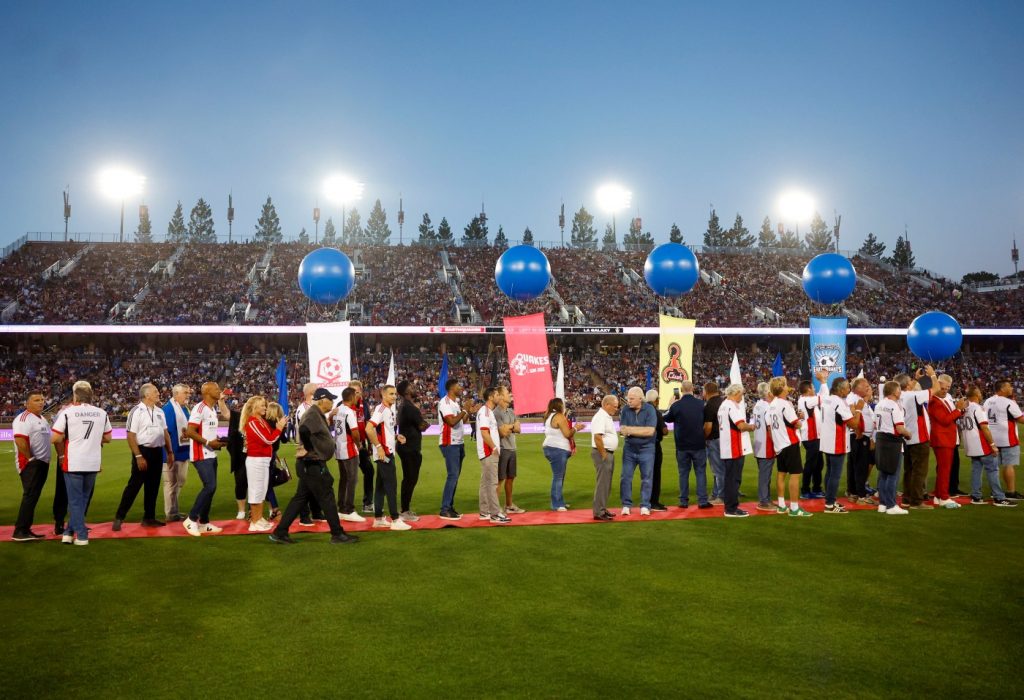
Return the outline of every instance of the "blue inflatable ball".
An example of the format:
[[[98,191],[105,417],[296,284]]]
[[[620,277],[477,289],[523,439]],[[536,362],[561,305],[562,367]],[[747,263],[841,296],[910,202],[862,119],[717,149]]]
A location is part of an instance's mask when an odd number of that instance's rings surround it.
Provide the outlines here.
[[[338,249],[325,247],[312,251],[301,261],[298,271],[298,282],[300,289],[307,298],[316,303],[325,305],[336,304],[349,295],[355,285],[355,273],[354,266],[348,256]]]
[[[540,249],[526,245],[517,245],[506,250],[498,259],[495,268],[495,280],[498,287],[506,296],[515,301],[526,301],[536,298],[544,292],[550,283],[551,269],[548,259]]]
[[[940,311],[929,311],[915,318],[908,327],[907,342],[910,349],[917,357],[927,362],[937,362],[951,358],[960,350],[962,342],[962,330],[960,324],[950,315]]]
[[[670,242],[659,245],[650,252],[644,264],[644,276],[651,289],[660,296],[673,297],[682,295],[690,291],[699,280],[699,263],[693,252],[686,245]]]
[[[833,304],[842,302],[853,293],[856,283],[856,272],[851,262],[846,258],[836,253],[824,253],[816,256],[805,266],[802,276],[802,282],[805,293],[812,301],[823,304]]]

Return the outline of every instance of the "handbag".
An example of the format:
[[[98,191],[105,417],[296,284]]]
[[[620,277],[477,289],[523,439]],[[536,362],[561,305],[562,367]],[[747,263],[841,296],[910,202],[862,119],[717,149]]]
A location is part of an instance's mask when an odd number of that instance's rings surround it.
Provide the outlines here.
[[[289,469],[286,459],[284,457],[278,456],[275,464],[270,467],[270,480],[272,485],[276,487],[284,484],[291,480],[292,476]]]

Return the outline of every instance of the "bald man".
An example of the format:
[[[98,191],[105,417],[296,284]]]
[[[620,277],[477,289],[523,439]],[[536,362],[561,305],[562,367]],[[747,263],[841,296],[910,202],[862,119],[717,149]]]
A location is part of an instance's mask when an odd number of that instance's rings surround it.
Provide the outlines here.
[[[190,457],[202,483],[202,487],[183,525],[187,533],[198,538],[203,534],[217,534],[223,529],[212,524],[209,519],[212,502],[217,486],[217,470],[218,458],[217,451],[225,445],[218,437],[219,413],[217,407],[221,397],[221,389],[215,381],[202,384],[201,391],[202,401],[193,408],[186,429],[186,435],[191,441],[191,452]]]
[[[618,446],[618,435],[615,430],[614,417],[619,413],[619,402],[616,396],[606,395],[602,400],[601,407],[592,419],[590,426],[592,447],[591,456],[596,471],[596,480],[593,504],[593,519],[601,521],[611,521],[614,517],[607,509],[607,502],[609,497],[614,469],[614,454]]]

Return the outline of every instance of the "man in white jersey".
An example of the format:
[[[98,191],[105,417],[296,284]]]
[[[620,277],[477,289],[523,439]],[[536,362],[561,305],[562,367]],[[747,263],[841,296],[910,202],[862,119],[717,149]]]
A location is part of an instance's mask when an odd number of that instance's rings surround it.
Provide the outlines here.
[[[799,445],[799,429],[801,421],[788,397],[790,388],[785,377],[778,376],[770,381],[770,392],[773,397],[766,415],[773,444],[777,452],[777,513],[786,513],[792,517],[811,517],[811,514],[802,509],[799,500],[800,476],[802,472]],[[787,480],[790,499],[789,507],[787,510],[785,499]]]
[[[776,453],[770,429],[769,422],[766,415],[772,399],[769,382],[760,382],[757,386],[758,401],[754,405],[751,414],[755,429],[752,434],[754,455],[758,466],[758,502],[756,510],[775,513],[776,507],[771,503],[770,492],[771,478],[775,463]]]
[[[725,395],[717,414],[720,453],[724,468],[723,489],[723,497],[726,517],[741,518],[750,514],[739,507],[739,485],[745,455],[752,453],[748,433],[753,432],[756,427],[747,422],[743,396],[744,390],[742,384],[732,384],[727,387]]]
[[[850,393],[850,383],[843,377],[836,377],[833,381],[831,391],[826,384],[828,374],[827,370],[818,370],[815,375],[820,383],[821,412],[820,445],[826,461],[825,488],[825,514],[846,514],[846,509],[837,502],[838,492],[845,461],[850,448],[850,429],[858,428],[862,399],[853,407],[845,400]]]
[[[446,394],[438,403],[438,420],[441,433],[439,437],[439,446],[443,456],[447,475],[443,490],[440,514],[441,518],[447,520],[458,520],[462,516],[454,509],[454,498],[465,455],[464,440],[464,422],[469,418],[473,403],[467,400],[467,405],[464,410],[461,404],[463,389],[458,380],[453,378],[448,380],[445,385]]]
[[[201,391],[202,400],[191,411],[185,434],[191,441],[191,453],[190,458],[202,483],[202,487],[183,525],[184,529],[191,535],[198,537],[205,533],[214,535],[223,529],[208,521],[213,498],[217,487],[218,450],[225,445],[218,437],[219,411],[216,407],[221,398],[221,389],[215,381],[202,384]]]
[[[822,485],[823,467],[823,459],[820,449],[820,439],[819,428],[821,421],[820,400],[814,390],[813,382],[804,379],[798,386],[799,398],[797,402],[797,413],[804,416],[800,429],[800,439],[805,449],[804,470],[802,475],[801,498],[808,499],[825,498]]]
[[[70,514],[68,524],[63,533],[62,542],[66,544],[88,545],[88,529],[85,523],[86,511],[94,489],[96,474],[101,470],[102,446],[111,440],[112,429],[109,418],[105,411],[91,404],[93,400],[93,393],[90,383],[78,380],[73,387],[73,403],[63,408],[54,420],[51,442],[63,444],[61,464],[68,496]]]
[[[998,449],[998,459],[1005,485],[1006,498],[1015,501],[1023,500],[1016,488],[1015,469],[1020,460],[1020,447],[1017,424],[1024,423],[1024,415],[1013,397],[1013,386],[1008,378],[996,382],[994,395],[985,401],[984,407],[988,415],[989,426]]]
[[[875,459],[878,472],[878,492],[879,500],[878,511],[890,515],[905,515],[909,512],[898,505],[896,501],[896,492],[904,450],[904,440],[911,434],[905,425],[905,413],[900,399],[901,391],[899,383],[895,381],[888,381],[882,387],[883,397],[875,407],[876,420],[875,441]]]
[[[146,382],[139,390],[140,402],[129,412],[127,422],[127,442],[132,455],[132,460],[129,480],[124,490],[112,524],[112,531],[120,531],[123,521],[134,502],[140,489],[144,489],[144,508],[142,525],[146,527],[162,527],[164,523],[156,519],[156,503],[163,473],[161,467],[165,454],[173,461],[173,451],[164,413],[159,405],[159,392],[155,385]]]
[[[966,397],[968,405],[962,416],[957,421],[965,453],[972,463],[971,490],[971,505],[982,505],[988,503],[982,496],[982,480],[983,474],[988,480],[994,505],[1002,507],[1015,507],[1016,503],[1006,498],[1000,484],[996,441],[989,427],[988,414],[980,404],[982,393],[979,387],[973,385],[967,388]]]
[[[336,451],[335,455],[339,465],[339,481],[337,502],[340,520],[348,522],[365,522],[365,518],[355,511],[354,499],[359,470],[359,452],[361,448],[361,434],[358,428],[358,421],[354,409],[357,393],[356,389],[350,386],[341,391],[342,403],[331,412],[334,413],[333,423]]]
[[[500,455],[500,437],[495,412],[499,391],[494,387],[489,387],[484,391],[483,398],[484,402],[476,413],[476,432],[477,454],[481,464],[481,474],[479,490],[479,519],[498,524],[509,523],[511,519],[501,513],[497,494],[498,476],[498,466]]]
[[[399,504],[397,494],[397,472],[395,458],[395,452],[398,442],[405,442],[405,437],[397,434],[397,412],[395,404],[397,400],[397,391],[394,385],[386,385],[381,390],[381,403],[375,407],[367,424],[366,434],[371,445],[377,472],[374,495],[374,528],[387,528],[397,531],[409,530],[413,526],[400,518]],[[386,498],[389,507],[390,521],[384,517],[384,502]]]
[[[40,392],[30,392],[26,399],[25,408],[15,419],[12,425],[15,447],[15,463],[22,484],[23,494],[12,537],[14,541],[22,542],[43,539],[44,535],[35,533],[31,530],[35,509],[48,476],[51,454],[51,430],[48,422],[42,413],[45,403],[45,396]]]
[[[922,388],[919,380],[927,375],[929,382],[934,382],[936,374],[931,365],[917,370],[915,379],[906,374],[897,375],[894,379],[900,384],[901,392],[900,400],[906,416],[906,426],[911,435],[906,442],[907,447],[904,463],[904,501],[911,509],[931,509],[932,505],[926,499],[926,484],[931,451],[930,446],[930,418],[927,409],[931,396],[930,390]]]
[[[851,393],[845,398],[851,407],[861,406],[859,419],[855,431],[855,435],[851,436],[847,473],[847,495],[852,503],[877,507],[877,501],[870,497],[867,491],[867,485],[869,466],[872,460],[872,435],[874,431],[874,412],[870,405],[872,397],[871,383],[863,377],[857,377],[851,383]]]

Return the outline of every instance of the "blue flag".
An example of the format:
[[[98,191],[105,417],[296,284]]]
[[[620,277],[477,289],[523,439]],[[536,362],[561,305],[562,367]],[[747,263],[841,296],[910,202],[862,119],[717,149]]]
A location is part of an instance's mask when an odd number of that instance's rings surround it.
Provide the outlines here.
[[[439,377],[439,382],[438,389],[439,397],[444,397],[446,393],[445,386],[448,380],[448,375],[449,375],[447,354],[445,352],[443,359]]]
[[[777,353],[773,366],[772,372],[774,377],[784,376],[784,371],[782,358],[781,353]]]
[[[289,413],[288,387],[287,378],[287,365],[284,355],[280,359],[276,372],[276,379],[278,387],[278,402],[281,405],[285,415]]]
[[[653,378],[652,369],[648,366],[646,374],[646,384],[645,391],[650,391],[653,386]]]
[[[812,379],[816,390],[820,389],[820,384],[814,376],[815,372],[821,369],[827,370],[829,374],[828,379],[829,385],[835,377],[845,377],[847,317],[810,317],[810,359]]]

